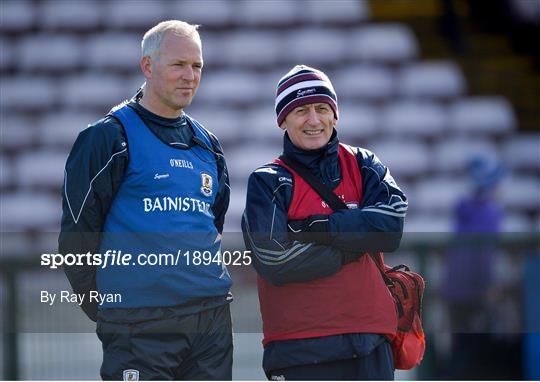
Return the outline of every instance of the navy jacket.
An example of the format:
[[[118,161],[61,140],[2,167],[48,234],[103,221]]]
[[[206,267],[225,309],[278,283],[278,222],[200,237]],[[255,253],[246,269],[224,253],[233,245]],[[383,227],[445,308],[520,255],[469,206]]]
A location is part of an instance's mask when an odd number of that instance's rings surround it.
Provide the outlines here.
[[[287,226],[287,212],[292,199],[294,187],[291,173],[283,167],[273,163],[265,165],[252,172],[248,183],[246,207],[242,220],[242,228],[246,238],[246,243],[254,255],[253,263],[258,273],[272,283],[278,285],[286,283],[306,281],[330,275],[338,271],[342,263],[342,251],[358,251],[364,249],[372,249],[374,238],[377,242],[378,249],[387,252],[394,251],[399,246],[407,207],[407,199],[395,182],[389,171],[371,151],[354,147],[363,182],[363,199],[359,208],[334,212],[329,217],[329,228],[332,235],[332,246],[316,245],[309,243],[298,246],[289,236]],[[326,185],[333,189],[340,183],[341,175],[338,159],[338,139],[335,131],[327,147],[317,150],[306,151],[295,147],[286,134],[284,140],[284,153],[308,167]],[[269,252],[277,259],[272,265],[270,261],[259,261],[268,258]]]

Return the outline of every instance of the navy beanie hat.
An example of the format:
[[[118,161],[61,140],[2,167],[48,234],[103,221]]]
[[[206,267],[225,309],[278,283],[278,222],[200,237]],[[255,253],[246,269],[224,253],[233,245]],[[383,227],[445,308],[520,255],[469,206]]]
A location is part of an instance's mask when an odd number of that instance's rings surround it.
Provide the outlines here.
[[[303,65],[297,65],[281,78],[278,84],[276,93],[275,108],[278,126],[279,126],[290,112],[295,108],[306,104],[317,103],[328,103],[334,112],[335,119],[338,119],[337,95],[328,77],[322,71]]]

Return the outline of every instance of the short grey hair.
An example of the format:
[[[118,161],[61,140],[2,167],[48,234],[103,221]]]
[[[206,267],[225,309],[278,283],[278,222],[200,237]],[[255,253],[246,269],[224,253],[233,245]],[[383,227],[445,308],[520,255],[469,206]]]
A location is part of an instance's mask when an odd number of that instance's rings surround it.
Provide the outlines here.
[[[170,20],[161,22],[147,31],[144,35],[141,43],[142,57],[149,56],[155,59],[158,55],[160,46],[164,36],[169,31],[181,36],[192,38],[200,44],[201,44],[200,36],[198,31],[199,25],[194,25],[178,20]]]

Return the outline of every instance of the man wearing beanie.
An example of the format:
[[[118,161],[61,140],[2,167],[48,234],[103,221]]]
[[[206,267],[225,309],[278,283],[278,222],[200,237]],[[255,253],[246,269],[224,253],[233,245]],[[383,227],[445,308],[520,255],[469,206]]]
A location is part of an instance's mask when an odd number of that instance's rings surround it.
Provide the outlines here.
[[[336,127],[339,115],[336,93],[329,79],[322,71],[301,64],[290,70],[278,83],[275,106],[278,126],[285,132],[282,157],[255,170],[249,178],[246,207],[242,221],[245,243],[253,254],[253,263],[258,275],[258,291],[263,322],[264,370],[270,380],[318,380],[322,379],[341,380],[393,379],[394,371],[391,346],[387,339],[395,335],[397,320],[394,302],[373,259],[382,260],[381,251],[393,251],[399,246],[407,207],[406,197],[394,181],[389,171],[371,151],[339,143]],[[348,209],[334,211],[298,172],[290,167],[291,160],[308,170],[347,205]]]

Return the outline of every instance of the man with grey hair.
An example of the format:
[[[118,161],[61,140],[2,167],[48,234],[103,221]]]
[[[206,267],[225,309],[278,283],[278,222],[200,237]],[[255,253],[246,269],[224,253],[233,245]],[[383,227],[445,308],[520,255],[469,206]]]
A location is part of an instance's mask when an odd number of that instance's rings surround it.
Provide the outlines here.
[[[147,82],[133,98],[113,108],[106,117],[98,121],[79,134],[66,163],[63,196],[63,212],[59,246],[59,253],[101,253],[101,261],[65,267],[65,271],[75,293],[83,295],[82,308],[89,318],[97,322],[97,333],[103,345],[102,379],[131,380],[145,379],[176,380],[183,379],[230,380],[232,376],[232,329],[229,306],[231,281],[225,265],[215,260],[220,248],[220,240],[230,192],[227,168],[218,139],[183,111],[191,102],[200,82],[203,63],[198,26],[174,20],[157,24],[143,36],[140,66]],[[200,254],[211,254],[213,262],[203,261]]]

